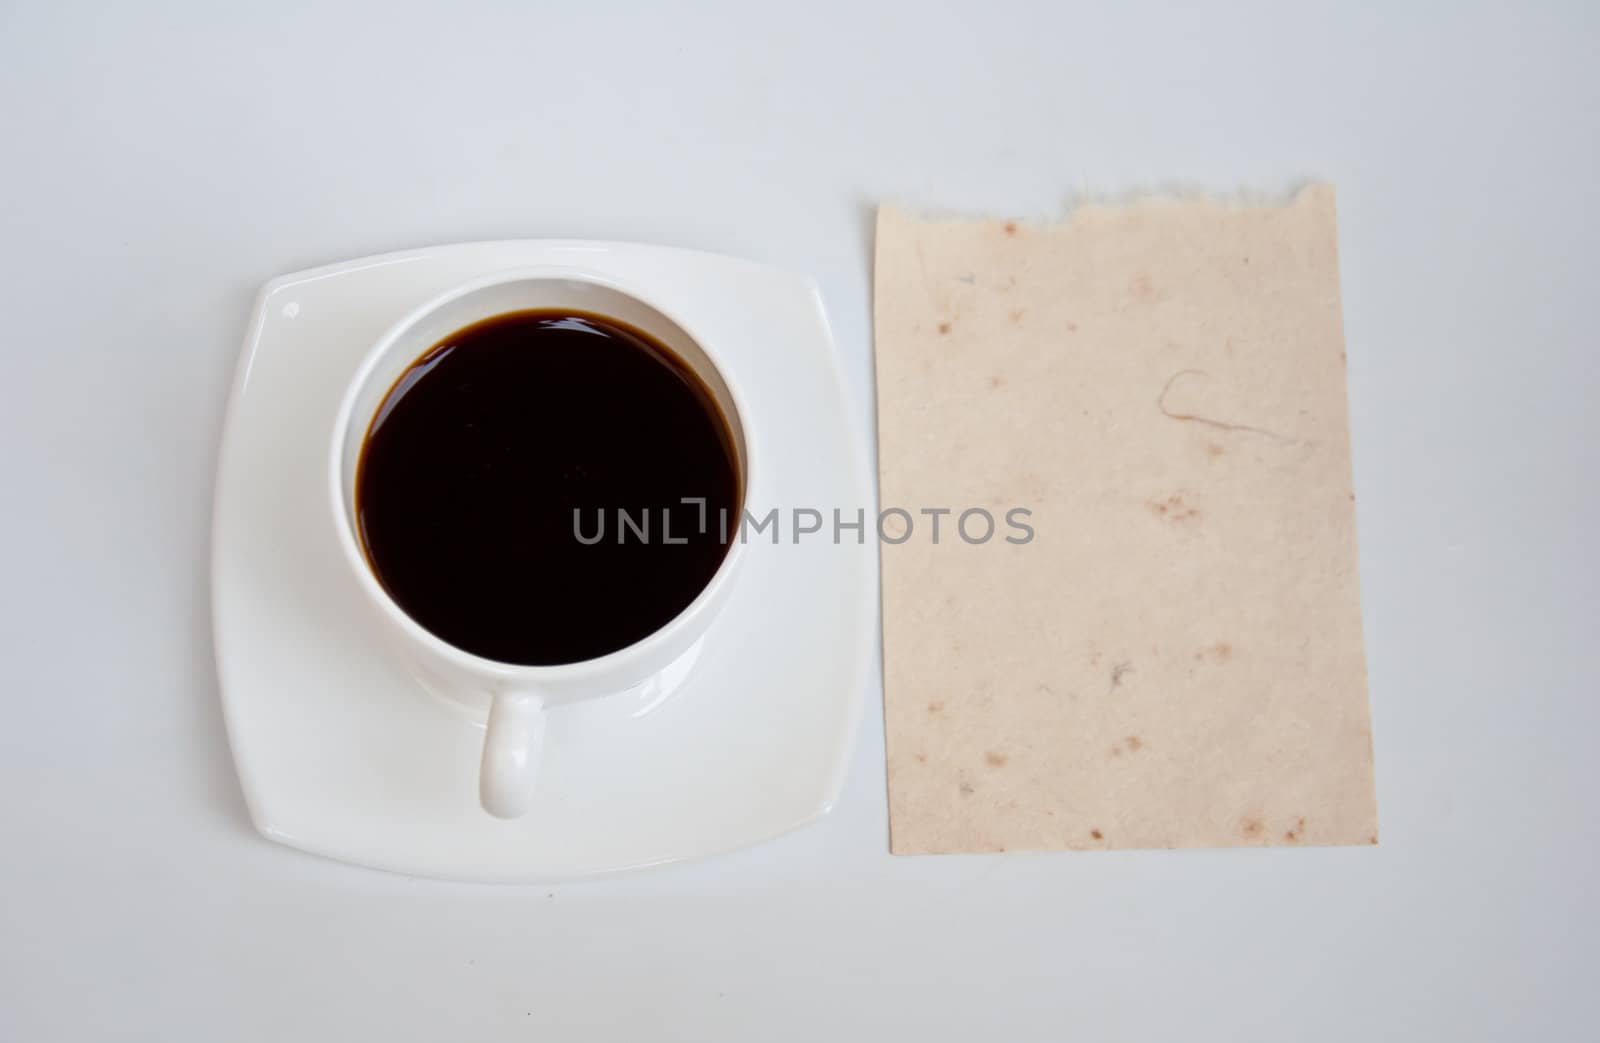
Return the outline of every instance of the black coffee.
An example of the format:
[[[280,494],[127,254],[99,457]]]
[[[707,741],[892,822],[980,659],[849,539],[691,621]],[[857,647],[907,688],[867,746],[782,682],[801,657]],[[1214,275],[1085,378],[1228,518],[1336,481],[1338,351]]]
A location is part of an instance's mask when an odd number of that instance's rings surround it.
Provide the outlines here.
[[[388,593],[418,623],[450,644],[491,660],[527,665],[562,664],[596,657],[629,645],[670,621],[704,589],[726,555],[724,532],[736,533],[740,507],[739,476],[730,428],[705,385],[674,352],[641,331],[607,317],[567,310],[535,310],[499,316],[456,332],[428,351],[398,379],[376,412],[363,448],[355,487],[361,537],[371,565]]]

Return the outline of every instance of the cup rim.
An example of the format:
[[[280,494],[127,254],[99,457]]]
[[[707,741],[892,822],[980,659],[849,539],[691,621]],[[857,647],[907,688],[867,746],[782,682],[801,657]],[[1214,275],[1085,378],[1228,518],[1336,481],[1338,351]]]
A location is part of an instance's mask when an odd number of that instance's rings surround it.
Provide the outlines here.
[[[452,287],[427,299],[385,330],[365,353],[346,385],[335,420],[328,462],[328,491],[341,550],[358,583],[378,612],[410,638],[456,667],[482,675],[536,685],[540,681],[565,682],[603,676],[634,659],[645,656],[666,645],[692,621],[710,611],[741,559],[744,546],[742,521],[754,480],[752,431],[744,419],[749,415],[740,391],[705,340],[692,327],[647,294],[608,275],[575,266],[541,265],[500,270]],[[740,514],[729,534],[729,543],[719,566],[694,599],[667,622],[640,639],[600,656],[561,664],[527,665],[495,660],[469,652],[435,635],[407,613],[382,586],[360,545],[343,486],[344,449],[360,393],[368,384],[375,369],[399,340],[432,313],[465,296],[504,283],[539,280],[590,283],[634,299],[680,329],[705,356],[722,381],[732,405],[738,438],[743,447]],[[493,312],[472,321],[482,321],[507,312]]]

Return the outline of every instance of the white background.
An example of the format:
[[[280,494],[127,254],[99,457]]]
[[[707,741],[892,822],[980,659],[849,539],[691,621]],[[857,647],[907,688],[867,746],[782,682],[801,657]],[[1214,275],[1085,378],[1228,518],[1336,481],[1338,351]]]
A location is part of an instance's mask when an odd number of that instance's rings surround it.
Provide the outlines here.
[[[101,11],[0,2],[0,581],[0,1040],[495,1039],[1593,1039],[1596,1027],[1600,573],[1590,533],[1600,520],[1596,260],[1600,187],[1600,9],[1593,4],[1196,4],[749,5],[453,4],[128,4]],[[892,858],[887,854],[880,704],[870,699],[843,801],[826,821],[736,857],[598,883],[512,889],[419,882],[324,861],[260,840],[249,827],[222,733],[207,620],[208,515],[222,406],[254,290],[273,274],[382,251],[479,237],[578,236],[647,240],[735,253],[818,275],[835,323],[863,430],[871,430],[870,215],[877,200],[1014,215],[1052,216],[1072,193],[1182,184],[1276,190],[1308,175],[1338,183],[1362,565],[1383,840],[1379,848]]]

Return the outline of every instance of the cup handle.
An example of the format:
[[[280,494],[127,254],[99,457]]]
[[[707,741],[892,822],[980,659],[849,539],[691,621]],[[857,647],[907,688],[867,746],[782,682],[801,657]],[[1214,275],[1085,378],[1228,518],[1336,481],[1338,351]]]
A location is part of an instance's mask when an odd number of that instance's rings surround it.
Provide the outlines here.
[[[511,819],[523,815],[531,804],[540,762],[545,730],[545,713],[542,699],[538,695],[527,692],[501,692],[495,694],[489,713],[480,772],[480,803],[487,812],[499,818]]]

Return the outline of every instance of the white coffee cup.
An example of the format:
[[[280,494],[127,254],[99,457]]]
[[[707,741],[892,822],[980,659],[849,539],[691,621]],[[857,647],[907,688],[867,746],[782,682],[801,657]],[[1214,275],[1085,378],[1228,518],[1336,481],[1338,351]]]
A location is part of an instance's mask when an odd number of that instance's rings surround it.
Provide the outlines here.
[[[356,520],[355,475],[366,436],[375,412],[393,385],[412,363],[453,332],[494,316],[531,309],[565,308],[612,317],[651,335],[683,359],[712,393],[732,432],[743,496],[737,514],[750,499],[750,449],[737,395],[700,341],[656,305],[605,277],[570,268],[539,268],[498,273],[455,288],[420,306],[383,335],[363,360],[345,394],[336,419],[329,462],[329,487],[333,517],[343,554],[389,642],[414,675],[429,678],[430,687],[487,722],[479,779],[480,802],[486,811],[501,818],[516,818],[530,807],[537,777],[547,707],[622,693],[662,673],[696,647],[732,589],[742,556],[738,516],[727,520],[728,548],[719,568],[699,595],[671,621],[638,642],[597,658],[553,666],[523,666],[486,659],[449,644],[417,623],[384,591],[363,549]]]

